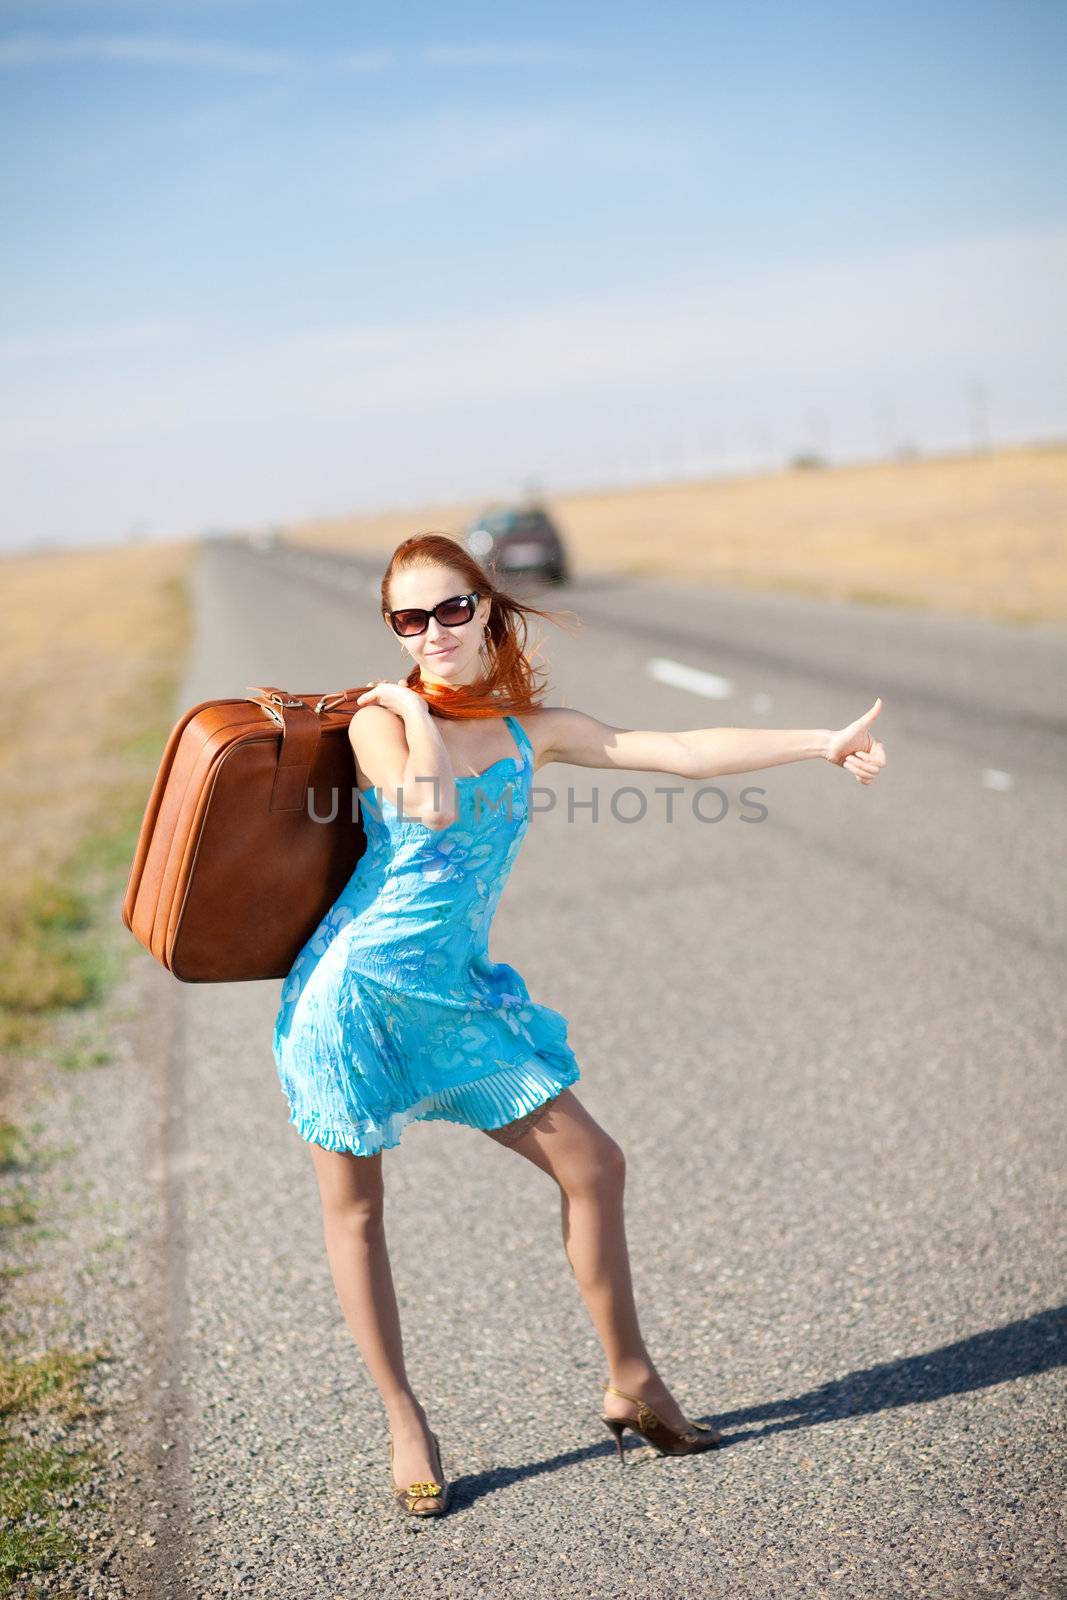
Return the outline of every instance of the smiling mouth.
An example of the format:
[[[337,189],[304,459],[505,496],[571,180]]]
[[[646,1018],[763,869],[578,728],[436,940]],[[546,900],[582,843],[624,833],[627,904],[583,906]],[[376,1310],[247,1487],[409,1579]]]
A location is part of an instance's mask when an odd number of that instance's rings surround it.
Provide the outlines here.
[[[447,649],[431,651],[427,651],[427,654],[438,656],[454,653],[455,646]]]

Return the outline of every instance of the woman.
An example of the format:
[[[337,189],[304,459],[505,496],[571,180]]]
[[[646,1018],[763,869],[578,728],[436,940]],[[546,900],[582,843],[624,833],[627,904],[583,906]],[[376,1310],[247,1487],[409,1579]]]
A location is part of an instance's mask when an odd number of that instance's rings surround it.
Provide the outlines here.
[[[527,827],[533,772],[550,762],[706,778],[821,756],[868,784],[885,764],[885,749],[867,732],[882,702],[841,732],[724,728],[685,733],[619,730],[576,710],[541,707],[525,647],[525,614],[548,615],[503,593],[458,541],[428,532],[398,546],[381,584],[382,614],[415,664],[406,679],[379,682],[358,696],[350,727],[368,846],[347,886],[299,954],[283,987],[273,1050],[292,1123],[310,1146],[321,1193],[327,1254],[341,1307],[386,1408],[395,1504],[414,1515],[440,1514],[450,1501],[437,1440],[406,1376],[398,1314],[383,1226],[382,1155],[411,1120],[442,1119],[477,1127],[546,1172],[560,1187],[566,1253],[606,1356],[604,1419],[622,1453],[627,1425],[666,1453],[689,1453],[717,1446],[722,1436],[689,1421],[661,1378],[644,1344],[634,1303],[623,1218],[624,1156],[620,1147],[585,1110],[571,1087],[580,1076],[563,1015],[534,1001],[516,970],[488,959],[488,925]]]

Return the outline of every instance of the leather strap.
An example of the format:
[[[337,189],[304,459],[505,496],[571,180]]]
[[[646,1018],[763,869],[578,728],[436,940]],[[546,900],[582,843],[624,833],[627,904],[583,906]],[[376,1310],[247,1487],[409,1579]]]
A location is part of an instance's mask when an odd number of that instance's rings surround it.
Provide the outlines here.
[[[610,1384],[605,1384],[604,1388],[622,1397],[632,1401],[640,1406],[645,1406],[648,1410],[647,1403],[637,1397],[623,1391]]]
[[[299,811],[304,808],[310,774],[317,752],[321,734],[319,717],[304,700],[271,686],[248,686],[256,690],[247,697],[257,704],[281,726],[282,732],[269,809],[273,812]]]

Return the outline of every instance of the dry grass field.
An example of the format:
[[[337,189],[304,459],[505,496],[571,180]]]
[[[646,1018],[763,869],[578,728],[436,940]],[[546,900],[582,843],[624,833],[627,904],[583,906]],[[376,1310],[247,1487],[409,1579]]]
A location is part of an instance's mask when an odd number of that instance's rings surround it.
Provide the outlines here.
[[[0,1045],[9,1049],[46,1038],[49,1010],[88,1001],[98,991],[100,939],[93,937],[94,895],[111,892],[132,854],[141,814],[172,719],[171,697],[186,643],[185,575],[197,547],[190,541],[10,556],[0,561],[0,586],[6,623],[0,641],[0,674],[6,690],[0,702],[0,794],[4,823],[4,874],[0,889]],[[7,1072],[0,1076],[0,1101],[12,1082]]]
[[[779,473],[555,497],[550,502],[571,549],[575,574],[642,574],[743,587],[764,587],[878,603],[931,607],[1009,622],[1067,621],[1067,443],[902,462],[783,471]],[[455,534],[484,507],[481,501],[297,523],[284,528],[287,539],[387,553],[412,532],[433,529]]]

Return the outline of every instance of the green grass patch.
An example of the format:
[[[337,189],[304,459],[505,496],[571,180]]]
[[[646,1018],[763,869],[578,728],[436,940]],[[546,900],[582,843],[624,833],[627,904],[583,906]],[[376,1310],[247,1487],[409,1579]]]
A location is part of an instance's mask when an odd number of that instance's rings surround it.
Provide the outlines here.
[[[18,1193],[14,1198],[0,1202],[0,1229],[25,1225],[36,1221],[38,1213],[36,1205],[27,1193]]]
[[[104,1065],[113,1060],[113,1052],[104,1047],[86,1040],[76,1040],[52,1055],[52,1059],[61,1070],[67,1072],[79,1072],[89,1070],[95,1066]]]
[[[86,1402],[82,1385],[85,1370],[111,1354],[102,1346],[86,1353],[56,1347],[29,1361],[10,1356],[0,1358],[0,1582],[3,1594],[20,1574],[50,1571],[63,1561],[73,1561],[83,1553],[77,1540],[59,1525],[59,1505],[67,1492],[90,1475],[97,1455],[93,1450],[68,1449],[62,1442],[31,1443],[12,1432],[13,1418],[48,1415],[62,1426],[100,1410]]]
[[[100,1409],[88,1405],[83,1392],[83,1373],[99,1361],[111,1359],[111,1351],[105,1346],[98,1346],[89,1351],[80,1352],[61,1346],[47,1350],[41,1355],[25,1359],[8,1353],[0,1357],[0,1420],[21,1413],[54,1413],[66,1423],[93,1414]]]
[[[139,786],[136,795],[102,808],[107,820],[81,840],[63,868],[61,883],[39,879],[0,909],[0,1046],[14,1051],[38,1048],[52,1036],[51,1024],[59,1015],[98,1005],[121,978],[134,951],[130,936],[115,915],[115,894],[132,860],[143,814],[144,794]],[[64,1047],[55,1059],[63,1070],[80,1070],[109,1061],[112,1054],[97,1040]]]
[[[4,906],[0,934],[0,1009],[8,1013],[39,1014],[56,1007],[80,1004],[93,997],[90,965],[85,961],[83,936],[91,922],[89,902],[71,888],[36,879],[21,898]]]
[[[98,1005],[121,979],[138,948],[116,913],[115,895],[126,885],[155,771],[174,723],[171,708],[176,679],[170,663],[167,667],[138,680],[111,733],[101,738],[100,753],[105,761],[129,768],[119,781],[100,786],[93,826],[83,834],[59,869],[19,885],[9,885],[0,896],[0,1048],[16,1053],[39,1050],[53,1037],[52,1024],[59,1015]],[[66,1047],[56,1060],[63,1070],[78,1071],[110,1061],[110,1053],[97,1041],[91,1046]],[[173,605],[183,613],[187,603],[182,579],[168,584]]]
[[[27,1164],[30,1151],[24,1132],[17,1124],[5,1119],[0,1119],[0,1172],[22,1167]]]

